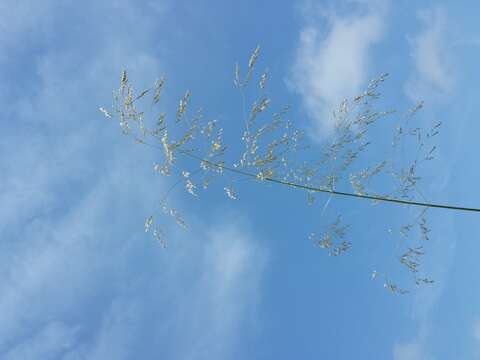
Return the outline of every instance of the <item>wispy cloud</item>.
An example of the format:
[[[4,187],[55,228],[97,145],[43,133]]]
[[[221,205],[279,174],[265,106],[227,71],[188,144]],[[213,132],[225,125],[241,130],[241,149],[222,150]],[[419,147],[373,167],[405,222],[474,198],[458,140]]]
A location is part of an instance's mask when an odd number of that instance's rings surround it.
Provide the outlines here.
[[[189,358],[225,358],[233,355],[233,351],[237,346],[241,346],[241,340],[238,336],[242,326],[248,324],[243,321],[249,318],[255,319],[255,307],[261,298],[261,290],[260,283],[266,260],[266,251],[255,242],[239,228],[224,226],[211,229],[211,243],[206,246],[204,253],[202,273],[198,291],[206,291],[206,298],[199,297],[194,305],[194,311],[192,318],[192,326],[190,337],[184,345],[193,344],[189,351]],[[209,324],[209,331],[200,336],[198,336],[205,324]],[[190,306],[190,302],[183,305]]]
[[[431,354],[432,352],[430,338],[431,334],[431,330],[434,325],[434,311],[435,307],[445,294],[449,277],[448,273],[452,265],[456,250],[456,242],[457,236],[454,224],[454,216],[451,214],[443,214],[435,218],[435,223],[431,224],[432,228],[432,235],[429,246],[425,246],[428,252],[428,256],[422,265],[423,270],[436,282],[430,287],[417,287],[412,295],[411,302],[411,316],[412,320],[417,326],[417,332],[409,341],[397,342],[394,346],[392,351],[395,360],[408,360],[423,359],[427,360],[432,358]]]
[[[393,360],[426,360],[424,347],[423,346],[423,338],[420,336],[410,342],[399,345],[400,344],[395,344],[393,351]]]
[[[448,94],[452,89],[455,78],[451,55],[449,51],[448,32],[448,19],[447,14],[441,6],[436,7],[424,10],[418,13],[417,17],[423,24],[424,28],[420,33],[410,38],[411,53],[414,63],[414,70],[411,75],[405,86],[405,92],[412,100],[425,99],[430,99]]]
[[[477,341],[480,342],[480,320],[475,320],[473,324],[472,329],[473,338]]]
[[[63,323],[53,321],[46,325],[33,336],[28,338],[20,344],[17,345],[6,353],[4,359],[9,360],[33,359],[40,358],[52,358],[61,356],[64,353],[74,344],[74,340],[76,336],[76,329],[65,326]]]
[[[249,313],[258,299],[265,254],[242,224],[231,220],[229,226],[214,224],[196,234],[172,236],[178,245],[164,252],[142,233],[142,220],[152,209],[164,186],[147,167],[154,162],[154,155],[125,141],[114,124],[104,119],[98,110],[98,105],[109,105],[112,88],[124,66],[130,71],[136,83],[147,84],[158,76],[163,67],[155,50],[159,37],[155,29],[164,7],[139,6],[134,1],[106,1],[86,1],[79,6],[61,5],[45,1],[36,13],[37,1],[11,2],[14,15],[1,24],[8,32],[1,35],[0,48],[3,53],[28,52],[27,67],[16,65],[16,58],[2,58],[1,76],[8,77],[13,70],[19,83],[28,84],[23,91],[15,94],[3,82],[0,101],[11,122],[0,124],[4,136],[0,140],[2,176],[0,180],[0,273],[3,280],[0,286],[0,357],[10,359],[38,358],[93,359],[142,357],[152,358],[166,352],[173,358],[223,358],[234,351]],[[16,38],[30,39],[32,49],[8,40],[13,33]],[[68,15],[68,25],[63,19]]]
[[[146,346],[155,349],[156,355],[170,358],[189,359],[220,359],[231,358],[241,346],[243,330],[258,320],[255,316],[255,309],[261,298],[260,286],[266,259],[266,250],[259,246],[240,222],[231,226],[220,225],[210,227],[208,236],[200,235],[203,243],[195,244],[199,239],[182,239],[189,245],[181,250],[173,250],[168,253],[170,259],[162,264],[161,269],[144,269],[145,273],[154,270],[157,274],[150,275],[145,283],[146,288],[136,288],[141,294],[118,297],[104,314],[101,328],[96,337],[95,343],[89,351],[89,359],[101,359],[114,356],[119,359],[136,357],[132,350],[144,343],[143,337],[147,336],[151,341]]]
[[[316,133],[325,136],[333,129],[334,121],[331,114],[343,98],[355,95],[365,83],[369,69],[372,46],[382,38],[384,30],[384,7],[374,2],[358,2],[362,11],[341,15],[334,12],[320,14],[315,23],[305,26],[300,35],[299,44],[289,84],[301,95],[306,110],[315,123]],[[326,23],[326,27],[317,25]],[[317,20],[325,20],[321,22]]]
[[[2,322],[0,352],[10,359],[20,359],[23,354],[32,354],[31,358],[46,357],[67,353],[73,358],[80,355],[90,359],[127,359],[137,356],[149,357],[162,354],[170,358],[199,359],[222,359],[230,357],[240,345],[244,328],[254,324],[255,310],[261,297],[261,281],[267,253],[254,239],[245,225],[232,219],[227,222],[231,225],[209,225],[205,232],[197,231],[196,235],[173,236],[171,249],[163,251],[150,240],[139,235],[140,223],[131,220],[132,206],[141,209],[130,190],[126,183],[117,179],[128,176],[121,163],[118,168],[109,178],[99,183],[85,199],[67,211],[67,215],[47,223],[41,221],[27,226],[19,240],[25,243],[2,256],[2,264],[11,270],[3,272],[5,280],[1,287],[0,313]],[[52,321],[59,324],[50,329]],[[137,353],[140,346],[144,353]]]
[[[448,20],[447,14],[442,7],[437,6],[417,12],[417,18],[423,23],[423,29],[416,35],[409,39],[414,68],[404,87],[406,95],[413,101],[426,100],[430,102],[438,99],[450,93],[455,82],[455,78],[448,47],[449,47]],[[444,215],[441,220],[435,221],[435,234],[434,244],[429,251],[428,262],[424,265],[435,281],[435,286],[427,291],[418,291],[412,301],[412,315],[419,328],[417,335],[409,341],[395,344],[393,350],[394,360],[431,359],[429,343],[430,330],[432,326],[432,309],[442,296],[450,267],[455,253],[456,237],[452,216]]]

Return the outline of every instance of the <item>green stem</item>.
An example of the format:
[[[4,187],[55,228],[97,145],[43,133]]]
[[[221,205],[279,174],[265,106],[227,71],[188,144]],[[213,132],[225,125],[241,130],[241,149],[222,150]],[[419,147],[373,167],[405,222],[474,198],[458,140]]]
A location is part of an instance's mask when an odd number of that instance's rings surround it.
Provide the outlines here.
[[[300,189],[316,192],[342,196],[373,200],[392,203],[410,205],[432,208],[436,208],[472,212],[480,212],[480,208],[473,208],[448,205],[414,201],[385,197],[374,195],[358,194],[319,188],[311,186],[299,184],[269,177],[265,177],[263,180]],[[229,167],[222,164],[214,163],[190,153],[179,150],[181,153],[187,156],[197,160],[206,162],[213,166],[235,173],[252,178],[257,178],[257,175],[241,170]]]

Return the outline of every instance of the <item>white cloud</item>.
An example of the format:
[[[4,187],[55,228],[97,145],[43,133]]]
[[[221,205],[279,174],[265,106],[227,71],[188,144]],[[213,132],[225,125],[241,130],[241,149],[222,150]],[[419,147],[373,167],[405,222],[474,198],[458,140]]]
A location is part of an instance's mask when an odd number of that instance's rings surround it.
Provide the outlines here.
[[[400,344],[395,344],[393,351],[393,360],[426,360],[422,343],[421,339],[416,338],[413,341],[399,345]]]
[[[172,236],[170,249],[163,251],[142,231],[142,220],[154,207],[163,185],[150,169],[156,155],[121,138],[118,127],[103,118],[97,106],[110,104],[111,89],[125,65],[137,84],[147,84],[160,74],[162,66],[153,50],[159,38],[154,25],[161,20],[158,13],[164,7],[147,7],[151,12],[131,1],[109,2],[90,1],[70,9],[45,2],[41,17],[30,14],[26,2],[17,5],[21,19],[8,19],[9,31],[19,38],[31,36],[28,29],[40,27],[46,31],[34,39],[46,40],[54,34],[65,37],[42,47],[28,62],[30,78],[22,80],[32,85],[20,96],[8,97],[8,84],[2,84],[2,106],[12,120],[8,125],[0,124],[4,135],[0,141],[1,156],[0,201],[0,272],[2,279],[0,286],[0,357],[13,360],[27,358],[103,359],[152,358],[165,354],[164,358],[225,358],[233,354],[241,342],[243,327],[248,324],[260,296],[259,289],[266,255],[236,217],[224,226],[213,224],[203,231]],[[51,25],[68,13],[68,28],[63,31]],[[16,45],[4,38],[0,43],[1,51]],[[76,38],[83,31],[93,36]],[[87,17],[89,26],[82,25]]]
[[[451,90],[454,83],[454,69],[451,63],[451,57],[449,52],[448,33],[448,19],[445,11],[441,6],[435,7],[418,13],[418,18],[424,23],[424,29],[417,35],[410,39],[411,53],[415,65],[415,69],[411,75],[405,86],[406,95],[416,102],[419,98],[424,99],[429,99],[448,94]]]
[[[14,360],[37,359],[39,358],[46,359],[58,356],[65,352],[74,345],[74,341],[76,329],[67,327],[66,325],[60,322],[50,322],[39,331],[29,338],[6,353],[4,359],[7,360]]]
[[[414,68],[404,87],[406,95],[413,101],[425,100],[431,102],[451,93],[455,78],[449,48],[448,18],[446,13],[442,7],[439,6],[418,12],[417,17],[423,24],[422,32],[409,39]],[[393,350],[394,360],[432,359],[428,338],[432,325],[432,310],[443,294],[454,255],[457,235],[453,223],[453,218],[451,214],[443,214],[432,226],[436,235],[433,239],[434,243],[430,244],[427,261],[423,264],[424,268],[435,281],[435,285],[425,291],[417,290],[412,302],[412,316],[418,325],[419,330],[416,336],[410,341],[395,344]],[[439,187],[446,187],[443,182]]]
[[[476,320],[473,324],[472,330],[473,336],[473,337],[476,341],[480,342],[480,320]]]
[[[416,335],[409,341],[396,343],[393,348],[393,356],[394,360],[414,360],[418,359],[427,360],[432,359],[429,338],[431,335],[431,328],[436,325],[431,321],[434,319],[434,309],[437,303],[441,300],[449,278],[448,273],[452,265],[456,250],[455,248],[457,235],[454,225],[454,215],[447,213],[436,216],[435,223],[431,223],[432,233],[431,243],[426,247],[429,256],[425,258],[422,264],[422,268],[428,276],[436,282],[430,287],[419,287],[415,288],[411,298],[411,314],[412,320],[418,328]]]
[[[335,14],[329,14],[322,17],[327,21],[328,29],[325,35],[323,28],[317,25],[306,26],[300,33],[300,42],[290,81],[291,86],[302,96],[304,105],[309,115],[315,122],[315,127],[319,134],[325,136],[333,129],[334,122],[331,114],[343,98],[356,95],[365,81],[369,70],[371,47],[382,38],[384,25],[384,8],[373,2],[362,4],[363,12],[342,16]]]
[[[47,224],[33,224],[26,227],[21,238],[22,244],[2,257],[2,264],[11,271],[2,271],[4,280],[1,286],[0,315],[2,326],[0,330],[0,353],[12,359],[21,358],[22,354],[34,354],[30,358],[44,358],[68,351],[69,358],[103,359],[107,358],[128,359],[134,357],[135,348],[144,347],[146,359],[155,351],[170,358],[219,359],[229,358],[241,344],[242,329],[257,320],[254,311],[261,297],[260,284],[266,259],[266,250],[258,245],[244,225],[233,219],[226,221],[231,225],[209,226],[207,234],[199,230],[194,238],[191,233],[171,238],[172,247],[164,252],[149,239],[139,235],[141,224],[128,221],[132,208],[139,212],[147,212],[134,198],[140,194],[131,191],[138,182],[125,181],[133,164],[117,164],[108,178],[100,181],[80,203],[70,208],[66,215]],[[43,333],[51,321],[62,322],[62,331]],[[148,197],[144,193],[138,201]]]
[[[471,336],[473,340],[472,349],[473,357],[476,359],[480,358],[480,319],[478,318],[473,321],[473,322],[471,330]]]
[[[41,39],[40,50],[31,55],[26,73],[29,79],[25,80],[19,74],[14,81],[24,81],[27,86],[20,96],[0,98],[1,106],[13,120],[5,128],[0,144],[3,156],[0,161],[4,174],[0,180],[0,229],[8,225],[12,226],[35,216],[48,214],[63,201],[57,193],[68,183],[79,186],[97,180],[96,175],[107,170],[105,152],[107,147],[119,147],[121,141],[114,141],[119,135],[114,126],[105,127],[97,107],[111,102],[111,91],[124,65],[131,70],[137,82],[143,84],[157,76],[162,67],[154,53],[149,53],[144,50],[152,47],[154,30],[151,19],[139,13],[132,4],[124,1],[118,5],[125,12],[117,18],[129,30],[128,35],[123,27],[104,17],[107,12],[117,16],[121,9],[108,9],[107,2],[83,2],[78,9],[70,9],[72,28],[96,35],[85,44],[70,41],[77,35],[65,31],[63,42],[48,45],[42,44],[52,37],[54,33],[63,33],[52,26],[69,11],[52,3],[41,3],[46,16],[35,16],[36,1],[29,10],[29,2],[22,1],[11,4],[15,10],[8,19],[11,29],[20,38],[28,36],[30,26],[35,34],[38,27],[51,29]],[[7,94],[14,84],[1,83],[1,93]],[[84,27],[81,20],[89,17],[90,29]],[[0,50],[8,52],[1,41]],[[94,4],[96,11],[89,12]],[[38,24],[41,18],[42,27]]]
[[[52,0],[46,0],[41,2],[27,1],[5,0],[0,3],[0,28],[1,32],[0,41],[0,47],[3,50],[11,50],[18,45],[19,42],[25,42],[35,37],[43,37],[52,31],[53,22],[44,20],[51,18],[49,13],[54,5]],[[8,52],[1,51],[0,60],[8,60]]]
[[[195,290],[196,296],[190,298],[181,305],[188,310],[184,314],[184,320],[189,323],[187,334],[182,341],[186,359],[195,359],[230,358],[234,353],[235,346],[241,346],[241,340],[238,335],[246,319],[257,319],[254,310],[261,297],[260,283],[266,259],[266,251],[245,234],[244,226],[237,225],[233,226],[224,225],[210,230],[210,240],[205,246],[201,260],[200,277]]]

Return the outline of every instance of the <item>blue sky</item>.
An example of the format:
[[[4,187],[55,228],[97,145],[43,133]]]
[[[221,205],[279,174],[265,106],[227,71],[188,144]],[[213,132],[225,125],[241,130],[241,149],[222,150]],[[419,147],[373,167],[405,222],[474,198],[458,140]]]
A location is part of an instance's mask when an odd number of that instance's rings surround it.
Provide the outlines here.
[[[186,89],[191,89],[193,106],[203,106],[207,115],[220,121],[230,142],[241,137],[241,99],[233,84],[234,63],[245,63],[257,44],[263,47],[258,66],[269,69],[273,105],[290,104],[296,125],[305,129],[315,151],[333,138],[330,112],[342,99],[361,92],[371,79],[387,71],[390,75],[382,90],[384,105],[406,110],[421,99],[426,105],[417,118],[429,125],[442,121],[436,160],[423,168],[421,190],[428,200],[478,207],[480,203],[478,160],[478,118],[480,35],[477,18],[478,4],[473,1],[297,1],[293,2],[129,0],[63,1],[4,0],[0,4],[0,100],[2,107],[0,147],[0,358],[5,359],[390,359],[480,359],[480,299],[477,255],[479,248],[478,215],[429,210],[432,231],[423,268],[436,282],[433,286],[414,288],[409,295],[393,295],[384,289],[381,279],[371,279],[372,270],[389,271],[403,280],[387,230],[409,213],[385,204],[375,208],[358,201],[333,198],[321,217],[325,197],[319,197],[317,206],[308,207],[302,192],[251,182],[240,183],[238,201],[232,201],[215,189],[194,199],[180,189],[171,195],[171,202],[182,211],[189,224],[187,231],[166,223],[169,245],[163,250],[143,229],[143,223],[172,183],[152,171],[160,153],[135,144],[122,135],[116,123],[105,119],[97,108],[108,105],[123,68],[138,88],[147,86],[163,74],[168,81],[161,106],[173,110]],[[340,211],[352,225],[347,236],[354,246],[347,254],[333,259],[309,241],[306,235]],[[371,135],[372,142],[385,140],[384,127]],[[384,154],[381,147],[373,155]]]

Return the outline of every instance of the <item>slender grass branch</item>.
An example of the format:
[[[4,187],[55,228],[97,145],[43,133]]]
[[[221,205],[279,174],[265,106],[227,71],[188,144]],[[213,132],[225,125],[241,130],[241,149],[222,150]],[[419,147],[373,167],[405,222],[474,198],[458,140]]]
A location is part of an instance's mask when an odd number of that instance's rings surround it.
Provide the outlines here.
[[[430,208],[437,208],[457,211],[474,212],[480,212],[480,208],[476,208],[424,202],[412,201],[376,195],[359,194],[334,190],[305,185],[283,180],[270,177],[263,177],[263,180],[269,182],[304,190],[320,193],[325,193],[347,197],[372,200],[391,203],[409,205]],[[193,159],[207,163],[212,166],[250,178],[258,179],[257,175],[246,171],[224,165],[225,164],[212,162],[208,160],[184,150],[177,150],[182,154]],[[145,145],[160,149],[161,147],[144,142]]]

